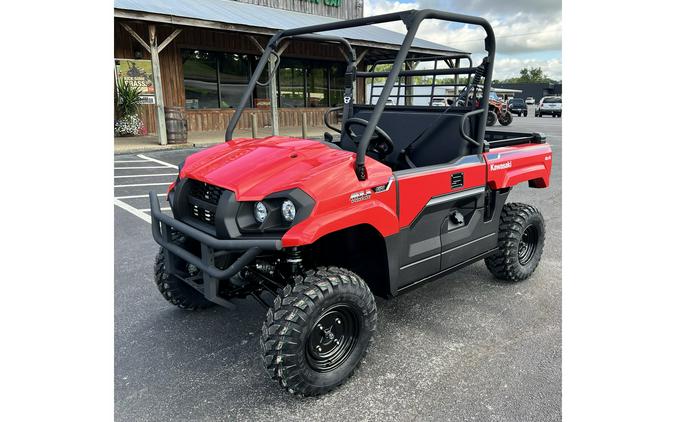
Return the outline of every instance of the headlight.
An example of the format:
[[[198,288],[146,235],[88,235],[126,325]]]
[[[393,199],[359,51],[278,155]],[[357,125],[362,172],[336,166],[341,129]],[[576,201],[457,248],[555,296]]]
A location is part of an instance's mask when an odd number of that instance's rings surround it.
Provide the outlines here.
[[[257,202],[254,206],[254,214],[255,220],[259,223],[263,223],[267,217],[268,212],[266,206],[261,202]]]
[[[283,218],[288,222],[292,222],[294,219],[296,215],[296,209],[294,203],[290,200],[285,200],[282,204],[281,210]]]

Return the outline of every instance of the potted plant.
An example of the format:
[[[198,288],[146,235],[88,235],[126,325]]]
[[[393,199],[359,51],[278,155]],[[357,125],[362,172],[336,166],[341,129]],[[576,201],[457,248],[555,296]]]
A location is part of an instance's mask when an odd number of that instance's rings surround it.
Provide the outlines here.
[[[121,77],[118,83],[117,95],[118,99],[117,103],[117,107],[120,118],[115,123],[115,136],[136,136],[145,132],[145,126],[138,115],[138,111],[141,103],[141,90],[129,84]]]

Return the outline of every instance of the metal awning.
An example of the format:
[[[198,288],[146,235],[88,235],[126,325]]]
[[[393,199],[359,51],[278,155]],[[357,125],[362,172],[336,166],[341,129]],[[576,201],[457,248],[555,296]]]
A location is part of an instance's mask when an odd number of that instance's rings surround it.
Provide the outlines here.
[[[271,35],[280,29],[286,29],[334,22],[338,19],[267,7],[228,0],[114,0],[115,17],[197,27],[237,31]],[[404,34],[371,25],[372,26],[350,28],[324,32],[348,39],[353,45],[388,50],[398,50],[404,39]],[[455,55],[464,55],[468,53],[422,39],[416,38],[412,45],[411,53],[417,53],[450,56]]]

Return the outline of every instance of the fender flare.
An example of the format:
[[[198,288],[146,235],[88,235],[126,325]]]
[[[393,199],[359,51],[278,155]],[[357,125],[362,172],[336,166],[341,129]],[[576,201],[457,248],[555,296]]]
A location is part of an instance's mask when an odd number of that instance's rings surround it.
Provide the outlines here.
[[[380,201],[368,201],[367,203],[363,203],[312,216],[288,230],[282,238],[283,247],[302,246],[312,244],[324,236],[341,230],[359,225],[368,225],[372,227],[384,238],[399,232],[398,219],[396,212]]]

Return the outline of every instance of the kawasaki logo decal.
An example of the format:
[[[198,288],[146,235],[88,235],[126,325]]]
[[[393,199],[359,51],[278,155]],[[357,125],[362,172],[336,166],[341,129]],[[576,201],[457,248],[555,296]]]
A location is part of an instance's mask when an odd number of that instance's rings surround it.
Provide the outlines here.
[[[507,162],[498,164],[491,164],[490,166],[490,170],[493,171],[507,169],[512,167],[512,162],[510,161]]]

